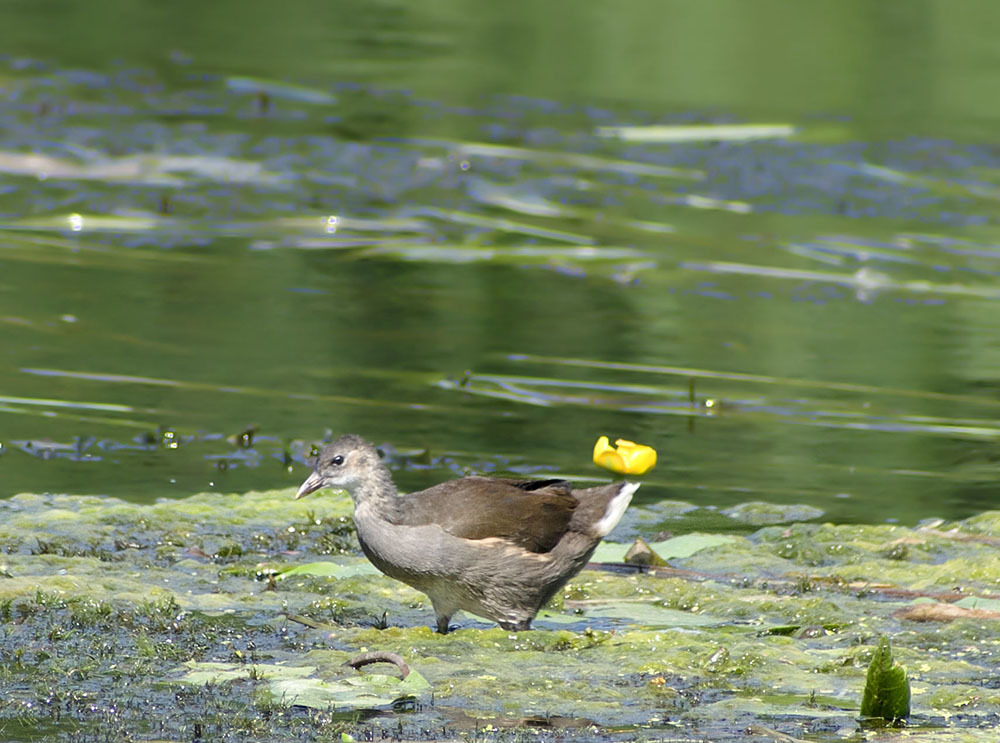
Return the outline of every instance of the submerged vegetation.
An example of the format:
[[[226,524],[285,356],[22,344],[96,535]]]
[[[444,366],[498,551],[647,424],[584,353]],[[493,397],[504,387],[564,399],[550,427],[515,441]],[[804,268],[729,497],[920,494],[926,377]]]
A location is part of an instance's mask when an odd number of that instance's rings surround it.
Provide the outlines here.
[[[520,739],[557,732],[562,739],[692,736],[715,741],[748,729],[748,740],[769,740],[770,734],[834,741],[857,729],[866,674],[884,634],[910,671],[914,690],[909,732],[952,730],[966,740],[990,740],[1000,716],[1000,697],[988,682],[1000,660],[997,624],[1000,619],[1000,512],[923,528],[795,523],[767,526],[745,536],[689,533],[650,544],[668,565],[622,565],[626,544],[606,543],[587,569],[537,618],[535,631],[511,634],[469,616],[447,637],[431,632],[432,612],[423,595],[378,573],[360,554],[351,532],[349,498],[334,495],[308,504],[276,491],[238,495],[204,494],[148,506],[95,497],[20,495],[0,504],[0,707],[0,736],[11,739],[112,740],[152,737],[276,740],[396,737],[411,739]],[[355,670],[343,664],[368,651],[399,654],[412,673],[379,664]],[[662,522],[664,509],[635,507],[631,524]],[[673,504],[664,523],[684,532],[684,504]]]

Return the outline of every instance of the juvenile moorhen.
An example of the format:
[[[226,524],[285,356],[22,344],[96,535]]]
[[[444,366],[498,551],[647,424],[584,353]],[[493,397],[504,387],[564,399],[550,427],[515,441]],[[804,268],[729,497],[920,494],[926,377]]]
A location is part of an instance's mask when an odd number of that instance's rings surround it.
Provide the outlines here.
[[[316,459],[313,471],[298,490],[296,499],[325,487],[345,490],[352,496],[357,533],[364,553],[380,571],[429,595],[435,611],[438,632],[447,633],[452,615],[460,609],[497,622],[504,630],[527,630],[540,608],[571,578],[582,569],[602,538],[612,531],[626,509],[639,483],[621,482],[574,491],[564,479],[532,480],[472,476],[445,482],[422,491],[400,496],[375,447],[358,435],[345,435],[323,448]]]

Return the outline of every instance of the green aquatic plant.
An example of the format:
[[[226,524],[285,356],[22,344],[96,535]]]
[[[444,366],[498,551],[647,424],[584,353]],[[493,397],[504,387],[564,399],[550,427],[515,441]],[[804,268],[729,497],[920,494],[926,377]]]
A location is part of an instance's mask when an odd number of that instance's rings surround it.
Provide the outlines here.
[[[880,718],[892,722],[904,720],[910,715],[911,688],[905,667],[894,661],[888,636],[881,635],[867,672],[867,676],[861,704],[861,716],[867,718]]]

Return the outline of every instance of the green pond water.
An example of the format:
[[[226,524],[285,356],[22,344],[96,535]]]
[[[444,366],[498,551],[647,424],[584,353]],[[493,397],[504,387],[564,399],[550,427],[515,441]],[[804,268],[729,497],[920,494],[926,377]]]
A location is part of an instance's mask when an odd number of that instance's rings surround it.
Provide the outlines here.
[[[357,431],[395,451],[400,487],[417,489],[460,471],[512,469],[597,477],[588,453],[599,434],[632,438],[657,447],[661,462],[639,495],[650,503],[670,496],[717,508],[755,500],[809,504],[838,522],[963,517],[996,504],[999,254],[996,223],[1000,165],[992,135],[1000,116],[989,3],[957,16],[943,3],[696,4],[646,3],[503,4],[300,3],[296,4],[107,3],[96,7],[57,2],[12,7],[0,73],[0,477],[0,498],[24,491],[105,494],[136,500],[286,486],[301,480],[303,456],[325,434]],[[256,425],[248,448],[229,439]]]
[[[813,693],[838,710],[833,721],[787,732],[843,739],[876,633],[889,632],[909,668],[927,663],[915,699],[923,724],[983,728],[997,722],[991,618],[968,617],[936,638],[890,616],[896,605],[843,607],[837,591],[785,606],[754,581],[778,578],[806,595],[823,579],[856,588],[881,578],[918,593],[964,590],[993,595],[1000,444],[1000,68],[998,4],[932,2],[419,2],[52,2],[0,2],[0,502],[0,682],[19,691],[0,713],[4,741],[70,734],[50,715],[34,716],[45,690],[71,677],[81,693],[52,707],[80,721],[95,698],[113,707],[121,669],[57,661],[45,637],[76,626],[76,657],[140,651],[129,670],[167,710],[184,663],[245,662],[250,636],[270,662],[320,648],[347,656],[364,648],[405,650],[444,704],[516,721],[534,714],[625,733],[670,737],[680,715],[715,740],[750,722],[779,719]],[[508,471],[606,480],[589,458],[600,434],[654,445],[660,456],[613,539],[707,533],[724,540],[683,565],[722,581],[700,605],[693,580],[585,573],[560,605],[535,640],[512,640],[472,622],[469,656],[422,631],[429,612],[418,594],[364,573],[269,588],[267,572],[318,559],[357,560],[346,520],[320,546],[287,535],[348,514],[341,499],[286,506],[315,442],[352,431],[381,444],[400,489],[417,489],[463,473]],[[542,664],[552,683],[576,683],[587,657],[562,667],[551,652],[590,650],[596,680],[611,695],[595,707],[540,683],[490,684],[528,664]],[[754,605],[754,631],[817,625],[835,634],[794,648],[733,630]],[[348,629],[290,641],[284,610]],[[701,635],[680,654],[643,664],[638,656],[683,643],[656,633],[677,623]],[[247,494],[243,522],[198,493]],[[192,716],[141,735],[201,738]],[[155,593],[134,574],[152,566],[180,588]],[[986,541],[947,542],[936,518]],[[239,730],[250,738],[269,704],[268,696]],[[605,603],[643,604],[652,596],[652,611],[605,610]],[[124,620],[130,629],[103,647],[98,638]],[[442,736],[473,734],[449,715]],[[372,628],[383,609],[394,620],[387,636]],[[975,645],[975,663],[941,667]],[[794,666],[785,689],[778,681],[785,652]],[[711,616],[688,627],[668,611]],[[755,707],[744,704],[757,688],[776,689]],[[748,596],[726,582],[746,569]],[[201,694],[195,706],[235,704]],[[66,528],[82,512],[94,527]],[[197,649],[163,653],[175,639]],[[205,650],[223,637],[228,656]],[[116,576],[91,584],[113,562]],[[161,499],[182,509],[172,522]]]

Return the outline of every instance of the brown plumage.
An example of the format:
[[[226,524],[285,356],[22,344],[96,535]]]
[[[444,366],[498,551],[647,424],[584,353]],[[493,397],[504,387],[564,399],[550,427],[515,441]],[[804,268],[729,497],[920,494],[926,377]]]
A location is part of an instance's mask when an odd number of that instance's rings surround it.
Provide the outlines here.
[[[297,498],[324,487],[345,489],[354,501],[358,537],[365,555],[384,573],[428,594],[435,609],[438,632],[447,632],[452,614],[459,609],[496,621],[504,629],[527,630],[536,613],[571,577],[581,570],[602,538],[615,527],[639,484],[625,482],[574,491],[564,480],[526,480],[468,476],[401,497],[374,447],[357,435],[346,435],[325,447],[317,458],[313,472],[300,487]]]

